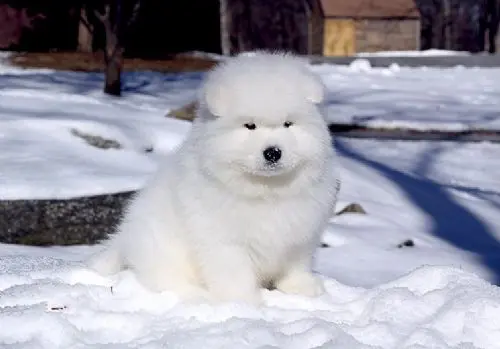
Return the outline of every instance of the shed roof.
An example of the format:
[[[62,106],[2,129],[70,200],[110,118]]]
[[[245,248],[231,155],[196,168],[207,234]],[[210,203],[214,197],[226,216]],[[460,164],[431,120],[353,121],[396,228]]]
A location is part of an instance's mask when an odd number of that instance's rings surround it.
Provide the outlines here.
[[[319,0],[325,17],[373,18],[389,18],[393,17],[408,18],[419,18],[420,14],[414,0]]]

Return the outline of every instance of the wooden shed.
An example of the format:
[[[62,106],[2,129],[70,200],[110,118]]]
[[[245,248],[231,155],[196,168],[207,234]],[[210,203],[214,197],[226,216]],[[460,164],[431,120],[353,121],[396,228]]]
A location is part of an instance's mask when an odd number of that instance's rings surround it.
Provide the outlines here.
[[[314,54],[321,54],[325,56],[347,56],[362,52],[390,51],[399,50],[420,50],[420,14],[413,0],[318,0],[311,13],[310,20],[310,51]],[[319,14],[321,20],[314,14]]]

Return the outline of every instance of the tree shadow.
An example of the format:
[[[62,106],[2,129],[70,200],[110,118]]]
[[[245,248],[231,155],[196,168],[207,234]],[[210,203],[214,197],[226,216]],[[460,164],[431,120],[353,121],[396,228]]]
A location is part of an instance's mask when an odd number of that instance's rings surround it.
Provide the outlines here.
[[[444,187],[459,191],[488,202],[493,206],[499,210],[500,210],[500,194],[499,192],[477,188],[466,187],[457,185],[444,185]]]
[[[430,149],[423,153],[419,161],[417,161],[414,172],[418,177],[427,178],[432,168],[432,165],[438,160],[438,156],[444,152],[448,147],[443,146],[441,142],[435,142]],[[445,189],[450,189],[462,192],[487,202],[491,205],[500,210],[500,201],[496,201],[500,198],[500,192],[496,191],[480,189],[481,188],[473,188],[457,185],[441,184],[441,187]],[[460,141],[461,136],[453,137],[455,141]],[[461,143],[455,143],[453,148],[456,148]]]
[[[27,88],[37,91],[46,91],[52,89],[56,86],[60,89],[70,93],[84,95],[101,91],[104,85],[104,75],[100,72],[49,71],[28,71],[22,74],[17,72],[0,74],[0,90],[8,89],[11,90],[23,90]],[[203,72],[193,72],[165,73],[149,71],[132,71],[122,73],[122,89],[124,93],[131,93],[159,97],[170,91],[175,91],[182,87],[183,89],[192,88],[197,88],[202,81],[204,74]]]
[[[446,191],[446,187],[425,178],[423,179],[417,178],[396,170],[382,163],[367,158],[350,148],[344,141],[336,139],[335,146],[340,155],[354,160],[372,168],[385,177],[392,181],[403,190],[410,201],[433,219],[431,231],[433,235],[463,250],[476,254],[478,260],[490,271],[493,276],[492,282],[496,285],[500,285],[500,242],[496,239],[483,222],[466,208],[461,205]],[[420,172],[425,172],[431,159],[427,159],[420,163]]]

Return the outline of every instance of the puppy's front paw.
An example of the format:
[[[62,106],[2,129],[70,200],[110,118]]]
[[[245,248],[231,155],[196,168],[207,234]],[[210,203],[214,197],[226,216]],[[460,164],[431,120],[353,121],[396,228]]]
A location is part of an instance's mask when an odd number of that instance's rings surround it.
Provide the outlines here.
[[[300,271],[302,272],[293,272],[289,274],[282,279],[276,284],[276,288],[284,293],[307,296],[308,297],[316,297],[322,295],[325,291],[323,281],[314,275],[310,273]]]

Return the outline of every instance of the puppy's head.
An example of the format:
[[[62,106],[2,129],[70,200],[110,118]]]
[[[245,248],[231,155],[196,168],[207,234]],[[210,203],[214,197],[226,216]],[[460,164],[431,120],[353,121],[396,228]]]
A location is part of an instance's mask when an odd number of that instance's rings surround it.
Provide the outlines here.
[[[320,168],[331,151],[331,140],[320,107],[324,94],[324,88],[321,80],[308,69],[304,62],[290,55],[259,52],[251,56],[237,56],[220,65],[210,72],[201,91],[199,114],[194,127],[201,150],[200,158],[206,171],[228,185],[234,183],[242,190],[246,188],[257,194],[259,188],[265,190],[293,185],[297,180],[308,176],[312,178],[312,173]]]

